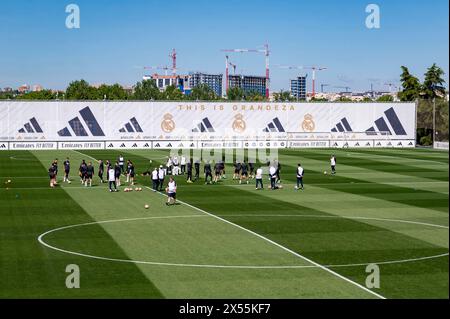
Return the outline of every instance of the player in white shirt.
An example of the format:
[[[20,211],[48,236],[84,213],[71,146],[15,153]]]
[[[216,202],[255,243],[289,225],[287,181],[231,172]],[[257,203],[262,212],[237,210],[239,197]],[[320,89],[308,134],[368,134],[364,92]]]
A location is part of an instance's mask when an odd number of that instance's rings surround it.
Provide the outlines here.
[[[174,156],[173,161],[173,175],[179,175],[179,160],[177,156]]]
[[[160,167],[158,171],[159,186],[159,190],[161,191],[163,190],[163,186],[166,173],[161,164]]]
[[[256,171],[256,177],[255,175],[256,183],[256,190],[260,189],[264,189],[263,184],[263,179],[262,181],[263,175],[263,171],[262,167],[259,167]],[[260,184],[260,188],[258,187]]]
[[[180,163],[181,169],[181,174],[183,174],[184,175],[186,171],[186,158],[183,154],[181,157]]]
[[[158,169],[155,167],[151,174],[152,184],[152,188],[155,192],[156,191],[158,190],[159,182],[159,178]]]
[[[333,154],[330,159],[331,170],[331,174],[334,174],[332,175],[336,174],[336,168],[335,170],[336,164],[336,158]]]
[[[170,177],[168,185],[166,189],[167,195],[168,195],[168,199],[166,203],[166,205],[171,205],[175,204],[176,200],[176,196],[177,186],[175,180],[174,181],[173,177]]]
[[[269,169],[269,174],[271,186],[271,189],[274,190],[276,189],[277,170],[274,165],[271,165]]]
[[[302,190],[304,189],[303,182],[304,169],[303,168],[300,163],[299,165],[298,163],[297,172],[297,184],[295,188],[296,190],[300,189]]]
[[[116,179],[115,173],[115,169],[111,166],[109,166],[108,169],[107,173],[107,177],[109,184],[109,191],[111,192],[115,191],[116,192],[117,192]],[[114,190],[113,190],[112,186],[114,186]]]

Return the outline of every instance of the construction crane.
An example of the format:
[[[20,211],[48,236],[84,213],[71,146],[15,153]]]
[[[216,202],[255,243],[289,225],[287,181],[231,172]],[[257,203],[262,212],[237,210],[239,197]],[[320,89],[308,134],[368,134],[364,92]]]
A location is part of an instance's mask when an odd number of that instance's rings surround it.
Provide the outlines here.
[[[324,87],[330,86],[330,84],[321,84],[321,93],[325,92],[324,91]]]
[[[269,88],[270,82],[269,61],[269,57],[270,53],[268,44],[264,44],[264,49],[223,49],[220,51],[224,52],[245,53],[264,53],[265,57],[265,61],[266,75],[265,74],[266,80],[266,98],[269,98],[269,92],[270,92]],[[226,76],[226,88],[228,91],[228,76]],[[226,67],[226,72],[228,69],[228,62],[227,60]]]
[[[233,62],[229,62],[229,64],[233,69],[233,75],[236,75],[236,66],[237,68],[236,64],[231,63]]]
[[[225,86],[225,91],[228,92],[229,80],[229,66],[233,67],[233,75],[237,74],[236,73],[236,65],[230,62],[229,60],[229,56],[227,55],[225,56],[226,60],[226,64],[225,81],[226,81]]]
[[[304,68],[304,69],[308,69],[312,70],[312,96],[314,99],[315,95],[315,85],[316,75],[316,71],[320,71],[328,69],[327,68],[327,67],[309,66],[305,67]]]
[[[169,53],[169,56],[172,60],[172,74],[175,75],[176,75],[177,65],[177,54],[175,49],[173,49],[171,53],[170,55]]]
[[[346,86],[334,86],[334,88],[345,89],[345,92],[342,93],[351,93],[350,89],[351,89],[350,87]]]
[[[167,74],[168,76],[168,70],[169,70],[173,69],[167,66],[144,66],[143,69],[148,70],[164,70],[166,76]]]
[[[396,89],[398,88],[395,84],[391,83],[385,83],[384,85],[389,87],[389,92],[392,93],[392,88],[396,88]]]
[[[309,66],[285,66],[281,65],[280,68],[289,69],[295,69],[312,70],[312,97],[315,97],[315,85],[316,75],[316,71],[320,71],[328,69],[326,68],[328,67]]]

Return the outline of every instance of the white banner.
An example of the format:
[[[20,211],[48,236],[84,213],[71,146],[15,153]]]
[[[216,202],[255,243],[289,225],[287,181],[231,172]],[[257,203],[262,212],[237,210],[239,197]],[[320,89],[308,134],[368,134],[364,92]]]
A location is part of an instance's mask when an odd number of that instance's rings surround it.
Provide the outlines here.
[[[104,149],[105,147],[105,142],[58,142],[58,148],[61,149]]]
[[[179,140],[210,141],[243,140],[312,140],[347,139],[361,140],[382,138],[380,132],[385,132],[393,139],[415,140],[415,103],[252,103],[172,102],[72,102],[68,101],[40,102],[2,101],[0,105],[0,141],[40,141],[44,140],[59,141],[110,141]]]
[[[328,140],[314,141],[310,141],[306,140],[304,141],[289,141],[288,143],[288,147],[291,148],[328,148],[329,146],[329,142]]]
[[[12,150],[44,150],[57,149],[57,142],[12,142],[10,143],[9,144],[9,149]]]
[[[445,150],[449,150],[449,142],[434,142],[434,148],[437,149]]]

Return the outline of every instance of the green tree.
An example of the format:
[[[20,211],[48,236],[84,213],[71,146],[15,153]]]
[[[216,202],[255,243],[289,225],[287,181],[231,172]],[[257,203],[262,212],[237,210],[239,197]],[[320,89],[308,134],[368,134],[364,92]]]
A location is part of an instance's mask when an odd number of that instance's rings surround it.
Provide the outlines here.
[[[262,95],[260,92],[256,91],[250,91],[244,94],[244,99],[247,101],[265,101],[266,99],[265,95]]]
[[[100,99],[104,99],[106,97],[107,100],[127,100],[131,97],[129,95],[121,85],[116,83],[117,84],[111,85],[102,84],[97,90],[98,92],[98,96]]]
[[[422,97],[426,99],[433,99],[437,97],[445,97],[445,86],[444,88],[445,80],[441,77],[445,74],[443,70],[434,63],[430,68],[428,68],[425,74],[425,78],[422,87]]]
[[[84,80],[80,80],[78,81],[74,81],[70,83],[66,90],[65,99],[72,100],[96,100],[101,99],[101,98],[97,89],[91,86],[90,86],[88,82]]]
[[[58,97],[57,96],[56,92],[52,92],[51,90],[43,90],[39,91],[29,92],[22,95],[18,95],[16,99],[23,100],[54,100]]]
[[[380,96],[377,100],[377,102],[392,102],[394,101],[394,97],[391,95],[388,94]]]
[[[227,99],[231,101],[239,101],[244,99],[244,92],[241,88],[237,87],[231,87],[233,88],[229,88],[227,92]]]
[[[203,101],[218,100],[219,98],[212,89],[211,87],[204,83],[203,83],[194,87],[188,97],[191,100],[199,100]]]
[[[160,98],[160,94],[161,94],[156,84],[155,80],[144,80],[142,81],[137,83],[134,88],[134,93],[132,97],[135,100],[157,100]]]
[[[295,99],[291,94],[289,91],[285,91],[281,90],[282,91],[273,93],[274,99],[274,101],[281,102],[292,101],[296,100]]]
[[[399,91],[399,97],[401,101],[415,101],[419,96],[421,86],[418,78],[410,74],[410,73],[407,67],[403,66],[401,66],[402,72],[401,77],[401,81],[403,89],[400,93]]]
[[[162,92],[160,98],[164,100],[176,101],[183,100],[184,96],[182,92],[181,92],[179,88],[173,85],[169,85],[171,86],[167,86],[164,92]]]

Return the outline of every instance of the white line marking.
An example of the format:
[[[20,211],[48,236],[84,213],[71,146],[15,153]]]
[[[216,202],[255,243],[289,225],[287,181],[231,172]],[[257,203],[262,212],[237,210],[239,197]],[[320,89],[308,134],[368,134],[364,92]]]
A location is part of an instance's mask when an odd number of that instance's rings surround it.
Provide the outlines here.
[[[360,284],[349,279],[343,276],[308,258],[304,256],[265,237],[259,234],[232,222],[210,213],[204,210],[187,203],[180,200],[176,200],[179,202],[193,209],[201,212],[207,215],[222,221],[238,228],[262,239],[300,258],[332,274],[343,280],[348,282],[382,299],[387,299],[379,294],[365,287]],[[162,193],[157,193],[165,197],[168,196]],[[146,188],[151,189],[150,187],[146,186]]]
[[[252,234],[280,248],[320,268],[339,278],[352,284],[378,297],[378,298],[385,299],[385,297],[365,287],[360,284],[349,279],[325,267],[302,255],[271,240],[259,234],[241,226],[215,215],[207,212],[204,210],[182,201],[179,200],[177,201],[195,210],[197,210],[207,215],[222,221],[226,223],[234,226],[242,230]],[[96,159],[90,156],[74,150],[74,152],[87,156],[96,161]],[[149,186],[144,186],[148,189],[152,189]],[[157,193],[163,196],[168,196],[161,193]]]
[[[48,231],[38,236],[38,241],[43,245],[48,248],[61,252],[80,256],[90,258],[110,261],[154,265],[202,268],[215,268],[238,269],[292,269],[315,268],[320,267],[316,265],[269,265],[265,266],[251,265],[228,265],[206,264],[169,263],[165,262],[146,261],[126,259],[113,258],[91,255],[67,250],[53,246],[45,242],[43,239],[48,234],[67,229],[92,225],[130,221],[135,221],[157,219],[193,218],[211,217],[207,215],[204,214],[200,215],[191,215],[169,216],[142,217],[138,218],[129,218],[91,222],[60,227]],[[410,259],[387,261],[364,263],[325,265],[322,266],[329,268],[365,266],[371,264],[393,264],[427,260],[447,256],[450,254],[448,253],[438,255],[421,257]]]

